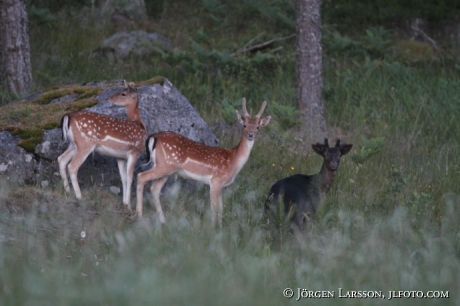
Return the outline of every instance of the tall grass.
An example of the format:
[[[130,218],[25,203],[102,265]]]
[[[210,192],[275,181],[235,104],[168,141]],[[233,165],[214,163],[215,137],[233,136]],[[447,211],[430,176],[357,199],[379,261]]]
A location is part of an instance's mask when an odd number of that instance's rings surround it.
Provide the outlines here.
[[[227,119],[225,108],[238,108],[241,97],[246,97],[250,108],[257,109],[265,98],[269,102],[265,114],[274,116],[272,122],[261,130],[249,160],[233,184],[224,190],[224,227],[218,231],[210,227],[209,189],[203,186],[191,193],[180,181],[164,192],[162,199],[168,225],[161,228],[148,195],[145,204],[145,220],[135,220],[123,214],[120,208],[120,198],[94,186],[83,190],[84,200],[77,202],[72,195],[65,195],[61,187],[17,186],[2,178],[0,192],[0,305],[98,304],[105,305],[148,304],[181,305],[277,305],[287,302],[296,303],[297,295],[289,300],[282,296],[285,288],[334,291],[335,299],[316,299],[315,303],[349,305],[385,304],[431,304],[458,305],[460,238],[458,206],[459,164],[459,80],[440,65],[435,69],[428,66],[410,67],[396,61],[338,58],[334,61],[325,60],[325,98],[329,137],[354,144],[352,152],[343,158],[336,180],[314,220],[312,232],[299,241],[288,234],[282,241],[276,239],[263,214],[263,203],[270,186],[280,178],[297,173],[314,173],[320,169],[321,159],[310,152],[310,144],[304,142],[301,131],[289,124],[296,112],[275,110],[273,102],[295,108],[294,62],[285,55],[273,58],[268,66],[220,67],[215,70],[191,71],[157,56],[147,59],[131,59],[123,64],[113,64],[88,56],[98,40],[112,29],[104,27],[81,31],[73,30],[72,18],[61,22],[62,28],[32,29],[37,87],[109,78],[146,79],[158,74],[168,77],[189,99],[209,124]],[[338,297],[339,290],[382,291],[387,298],[389,290],[449,291],[449,299],[347,299]],[[353,159],[374,139],[383,139],[373,155]],[[224,147],[235,146],[239,136],[221,139]],[[213,14],[221,14],[218,6]],[[46,35],[42,43],[38,35]]]

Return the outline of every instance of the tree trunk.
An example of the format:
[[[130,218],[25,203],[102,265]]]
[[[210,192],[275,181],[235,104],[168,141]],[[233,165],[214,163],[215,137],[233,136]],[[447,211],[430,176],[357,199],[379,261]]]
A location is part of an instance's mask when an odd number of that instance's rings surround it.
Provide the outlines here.
[[[322,96],[323,83],[322,72],[321,22],[320,10],[321,0],[296,0],[296,67],[297,89],[297,98],[300,105],[302,120],[302,127],[305,132],[305,136],[306,140],[315,142],[323,139],[326,133],[326,124],[324,116],[324,108]]]
[[[28,93],[32,82],[32,78],[30,58],[30,52],[27,15],[24,0],[0,0],[0,87],[5,89],[14,94],[23,96]]]

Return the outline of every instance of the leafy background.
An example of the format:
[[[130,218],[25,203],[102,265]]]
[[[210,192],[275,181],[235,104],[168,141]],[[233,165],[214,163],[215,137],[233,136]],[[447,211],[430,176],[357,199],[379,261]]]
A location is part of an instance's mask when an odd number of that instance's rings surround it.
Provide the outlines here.
[[[172,53],[162,52],[145,58],[133,57],[115,64],[92,53],[102,40],[121,29],[110,17],[117,13],[129,17],[129,1],[92,1],[42,0],[27,2],[35,91],[55,86],[107,79],[147,80],[159,74],[171,80],[212,127],[217,122],[233,125],[236,121],[234,110],[239,108],[243,96],[254,113],[264,99],[269,103],[264,113],[273,117],[269,125],[261,130],[249,160],[233,184],[224,190],[224,225],[221,231],[210,228],[208,188],[204,186],[193,192],[182,189],[180,182],[164,192],[162,199],[168,225],[162,229],[148,195],[144,203],[146,219],[134,220],[120,212],[121,198],[91,184],[91,178],[84,178],[84,200],[77,202],[72,194],[66,195],[61,187],[17,186],[2,178],[0,188],[0,305],[93,304],[123,305],[127,304],[272,305],[295,301],[283,299],[282,290],[287,287],[314,290],[376,290],[388,295],[388,290],[449,290],[449,299],[392,300],[393,304],[457,304],[460,269],[459,182],[459,74],[458,52],[451,40],[436,38],[438,48],[407,39],[395,25],[396,21],[416,17],[425,18],[432,29],[439,29],[444,22],[459,19],[459,1],[323,1],[324,96],[329,137],[354,144],[351,153],[344,157],[335,182],[314,221],[312,232],[299,242],[285,230],[278,231],[267,225],[263,212],[263,204],[270,186],[278,179],[297,173],[314,173],[320,169],[321,158],[313,154],[297,126],[300,119],[295,97],[295,52],[293,39],[275,43],[272,48],[284,47],[275,53],[269,50],[233,55],[252,39],[260,35],[259,42],[291,35],[295,29],[293,1],[234,0],[145,1],[150,19],[123,24],[123,30],[140,29],[157,32],[171,39],[176,47]],[[383,304],[382,300],[333,299],[314,301],[324,304]],[[215,129],[225,148],[236,145],[240,135],[228,135]],[[0,91],[0,102],[5,105],[16,98]]]

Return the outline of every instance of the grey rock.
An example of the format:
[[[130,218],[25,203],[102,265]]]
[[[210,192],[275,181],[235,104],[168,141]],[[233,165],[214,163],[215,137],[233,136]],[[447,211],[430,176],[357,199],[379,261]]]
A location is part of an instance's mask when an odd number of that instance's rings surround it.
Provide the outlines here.
[[[17,145],[19,139],[15,137],[8,131],[2,131],[0,134],[0,178],[4,178],[7,180],[18,183],[34,183],[36,180],[36,174],[37,162],[32,154],[28,153],[22,148]]]
[[[115,194],[119,194],[121,190],[119,187],[112,186],[109,188],[111,192]]]
[[[210,146],[217,146],[220,142],[213,134],[210,129],[190,103],[174,86],[169,80],[165,79],[163,85],[155,84],[138,87],[140,114],[146,126],[148,135],[162,131],[173,131],[191,139]],[[61,175],[56,175],[59,171],[57,159],[67,148],[69,144],[62,140],[62,133],[60,128],[44,131],[43,142],[36,147],[34,156],[16,145],[19,139],[14,137],[8,131],[0,132],[0,177],[4,176],[11,180],[21,183],[47,180],[52,185],[61,184]],[[122,186],[115,158],[92,153],[79,169],[78,178],[82,188],[95,185],[100,186]],[[113,86],[102,91],[98,97],[99,103],[88,109],[90,111],[120,118],[127,118],[125,108],[114,105],[106,101],[108,97],[122,90],[124,86]],[[144,151],[137,162],[135,169],[135,175],[150,168]],[[96,86],[104,83],[98,82],[85,84]],[[193,187],[193,183],[186,183],[186,187]]]
[[[66,95],[62,97],[55,99],[54,99],[49,103],[51,104],[55,104],[65,102],[71,101],[75,99],[78,95],[76,94],[72,94],[70,95]]]
[[[136,31],[126,32],[119,32],[109,37],[102,42],[101,46],[97,48],[94,52],[106,57],[111,61],[119,61],[131,55],[140,56],[147,56],[159,50],[173,51],[174,47],[173,43],[165,37],[156,33],[150,33],[140,30]]]

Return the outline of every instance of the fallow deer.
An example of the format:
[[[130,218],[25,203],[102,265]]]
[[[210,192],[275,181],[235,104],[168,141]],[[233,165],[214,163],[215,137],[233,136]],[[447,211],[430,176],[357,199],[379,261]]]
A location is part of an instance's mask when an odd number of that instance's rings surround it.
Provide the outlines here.
[[[155,207],[159,215],[160,223],[165,223],[165,218],[162,210],[159,196],[168,176],[175,173],[183,177],[202,182],[210,186],[210,194],[212,221],[214,227],[217,215],[218,226],[222,226],[223,203],[222,198],[222,188],[231,184],[248,159],[259,129],[269,123],[271,117],[260,118],[266,106],[265,100],[259,112],[252,120],[246,108],[246,100],[242,98],[243,116],[236,111],[238,120],[244,127],[242,137],[238,145],[232,149],[219,148],[204,145],[172,132],[162,132],[149,136],[146,142],[148,158],[154,163],[153,168],[137,175],[137,204],[136,208],[138,216],[142,216],[143,202],[143,192],[144,186],[148,181],[155,180],[150,187]]]
[[[63,116],[61,123],[64,141],[69,140],[69,147],[58,159],[60,174],[63,180],[65,190],[70,193],[66,170],[67,166],[74,191],[77,199],[81,199],[82,197],[77,178],[78,170],[89,154],[94,151],[101,154],[117,158],[118,166],[123,188],[123,202],[131,211],[130,202],[131,185],[133,177],[134,167],[138,157],[144,148],[146,136],[146,128],[140,116],[138,105],[138,93],[133,83],[125,84],[125,89],[107,99],[108,102],[125,107],[128,119],[122,119],[87,111],[74,112]]]
[[[349,152],[352,148],[352,144],[341,143],[338,138],[335,147],[330,148],[326,137],[324,144],[318,143],[312,145],[313,151],[323,157],[323,163],[320,172],[314,175],[309,175],[297,174],[277,181],[271,188],[267,199],[265,203],[265,213],[269,214],[271,210],[278,206],[281,196],[284,207],[285,214],[292,211],[293,213],[291,221],[301,230],[307,229],[309,224],[313,218],[317,211],[321,202],[332,185],[336,176],[341,157]]]

